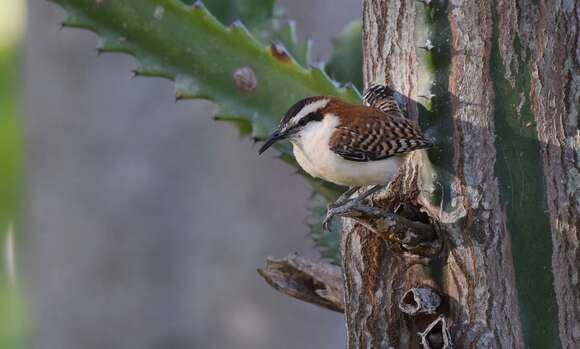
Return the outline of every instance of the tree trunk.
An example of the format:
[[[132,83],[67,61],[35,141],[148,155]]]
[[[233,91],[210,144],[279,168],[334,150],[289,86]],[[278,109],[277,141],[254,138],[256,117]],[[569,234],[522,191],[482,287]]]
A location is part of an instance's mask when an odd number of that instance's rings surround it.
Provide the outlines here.
[[[450,338],[456,348],[580,348],[580,290],[577,279],[580,260],[578,228],[580,215],[578,110],[580,90],[578,19],[580,10],[575,2],[498,0],[465,1],[363,0],[365,84],[386,83],[405,96],[401,101],[410,118],[419,117],[424,129],[438,144],[429,154],[429,162],[424,154],[413,155],[389,192],[375,198],[375,206],[432,224],[445,248],[436,257],[421,255],[368,229],[370,223],[345,219],[341,248],[343,270],[348,348],[386,348],[445,347]],[[402,305],[418,286],[427,286],[442,296],[443,304],[430,314],[409,314]]]

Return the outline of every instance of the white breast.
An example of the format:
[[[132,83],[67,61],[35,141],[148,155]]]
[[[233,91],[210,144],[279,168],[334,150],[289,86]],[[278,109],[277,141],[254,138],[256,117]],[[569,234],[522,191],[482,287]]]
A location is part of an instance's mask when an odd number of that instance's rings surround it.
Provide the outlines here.
[[[298,163],[310,175],[341,185],[350,186],[362,186],[388,183],[396,176],[404,158],[399,156],[377,161],[360,162],[350,161],[342,158],[329,149],[329,142],[335,128],[339,123],[338,117],[327,114],[321,122],[311,122],[300,132],[300,137],[293,141],[293,152]]]

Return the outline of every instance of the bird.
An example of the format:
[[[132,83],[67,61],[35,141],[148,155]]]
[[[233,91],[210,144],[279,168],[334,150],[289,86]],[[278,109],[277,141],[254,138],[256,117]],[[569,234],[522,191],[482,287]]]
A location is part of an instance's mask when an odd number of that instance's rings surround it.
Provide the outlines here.
[[[408,154],[414,151],[433,147],[433,142],[424,135],[417,123],[405,117],[395,97],[395,92],[390,87],[375,83],[364,92],[365,105],[352,104],[331,96],[313,96],[302,99],[290,107],[272,134],[266,138],[258,153],[260,155],[277,142],[287,140],[292,143],[294,156],[300,167],[311,176],[342,186],[350,187],[336,202],[329,204],[323,227],[327,230],[334,215],[343,215],[374,193],[388,186],[397,175]],[[349,198],[362,187],[372,186],[354,199]]]

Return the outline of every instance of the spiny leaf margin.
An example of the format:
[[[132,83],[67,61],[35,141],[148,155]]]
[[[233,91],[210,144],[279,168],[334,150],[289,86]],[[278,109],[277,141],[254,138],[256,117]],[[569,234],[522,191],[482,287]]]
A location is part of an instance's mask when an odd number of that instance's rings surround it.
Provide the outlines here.
[[[281,45],[263,46],[240,21],[229,27],[224,27],[199,1],[191,7],[176,0],[49,0],[61,5],[67,12],[67,17],[62,26],[89,29],[99,36],[98,52],[120,52],[133,55],[141,65],[134,71],[134,75],[163,77],[175,81],[175,99],[191,99],[198,98],[211,100],[219,106],[214,118],[234,123],[245,134],[251,134],[254,139],[261,139],[269,133],[285,110],[295,101],[310,95],[331,95],[355,103],[360,103],[360,95],[354,87],[341,88],[329,78],[322,67],[302,68]],[[323,213],[319,206],[310,217],[311,235],[323,256],[336,262],[338,258],[337,238],[320,230],[319,223]],[[339,195],[340,188],[302,174],[308,179],[320,201],[326,203]],[[235,70],[248,66],[254,74],[257,82],[255,89],[242,91],[234,82]],[[297,43],[294,25],[290,24],[280,35],[293,44]],[[292,155],[285,146],[278,146],[282,159],[296,166]],[[307,56],[310,48],[308,43],[301,47]]]
[[[159,76],[176,81],[176,96],[180,98],[200,98],[212,100],[219,106],[216,116],[222,119],[246,120],[252,127],[252,137],[262,139],[276,124],[287,108],[295,101],[310,95],[331,95],[356,103],[361,102],[357,90],[338,87],[320,67],[302,68],[280,45],[264,46],[239,22],[229,27],[224,26],[199,2],[192,6],[188,6],[176,0],[120,0],[113,1],[101,0],[51,0],[63,6],[68,11],[68,18],[63,22],[64,26],[84,28],[96,32],[100,39],[98,50],[102,52],[122,52],[135,56],[141,65],[136,71],[136,75]],[[237,87],[233,77],[236,70],[248,66],[255,75],[257,83],[254,89],[244,91]]]
[[[278,42],[282,43],[295,60],[302,66],[308,66],[310,62],[310,51],[312,43],[309,39],[303,42],[299,41],[296,34],[295,22],[282,20],[283,11],[278,5],[276,0],[210,0],[206,5],[208,9],[222,24],[227,25],[239,20],[244,23],[253,36],[257,38],[261,43],[267,44]],[[193,1],[180,0],[183,2],[192,4]]]

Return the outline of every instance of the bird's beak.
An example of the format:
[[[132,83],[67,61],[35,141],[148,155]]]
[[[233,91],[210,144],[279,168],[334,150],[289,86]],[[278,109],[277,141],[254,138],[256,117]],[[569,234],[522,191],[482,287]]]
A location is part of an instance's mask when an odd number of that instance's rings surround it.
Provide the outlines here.
[[[273,145],[275,143],[280,140],[285,138],[286,136],[287,135],[283,134],[277,130],[273,133],[267,138],[262,146],[259,150],[258,155],[260,155]]]

